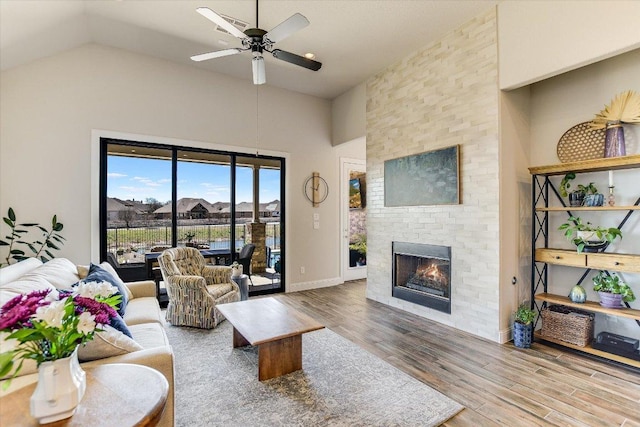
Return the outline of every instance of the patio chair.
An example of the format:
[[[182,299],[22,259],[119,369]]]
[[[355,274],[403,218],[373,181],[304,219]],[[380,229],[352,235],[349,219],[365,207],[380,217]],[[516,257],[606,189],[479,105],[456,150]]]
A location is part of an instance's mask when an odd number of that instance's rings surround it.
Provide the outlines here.
[[[241,250],[238,256],[237,262],[243,266],[243,273],[247,275],[252,285],[253,283],[251,277],[251,273],[250,269],[252,256],[255,249],[255,245],[250,243],[251,244],[245,244]]]
[[[167,321],[176,326],[189,326],[207,329],[215,328],[224,318],[216,306],[223,303],[240,301],[240,291],[238,285],[231,280],[231,267],[206,264],[203,256],[197,248],[181,247],[164,250],[158,258],[160,268],[167,291],[169,300],[166,315]]]

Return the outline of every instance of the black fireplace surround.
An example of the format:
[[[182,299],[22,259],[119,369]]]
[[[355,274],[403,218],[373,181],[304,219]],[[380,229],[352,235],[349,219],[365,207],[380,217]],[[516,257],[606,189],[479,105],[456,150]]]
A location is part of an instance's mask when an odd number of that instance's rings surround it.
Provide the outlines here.
[[[392,242],[392,296],[404,300],[450,314],[451,310],[451,248],[447,246],[401,242]]]

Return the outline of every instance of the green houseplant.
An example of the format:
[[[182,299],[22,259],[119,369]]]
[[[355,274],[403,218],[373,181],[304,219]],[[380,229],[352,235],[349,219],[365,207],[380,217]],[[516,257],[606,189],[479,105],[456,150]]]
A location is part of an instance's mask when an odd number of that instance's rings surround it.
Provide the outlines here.
[[[15,211],[9,207],[7,216],[3,218],[4,223],[8,225],[10,229],[10,233],[4,237],[7,240],[0,240],[0,246],[8,246],[8,252],[4,263],[0,262],[0,266],[14,262],[18,262],[31,257],[39,258],[43,263],[55,257],[51,251],[58,250],[64,243],[65,238],[60,233],[63,228],[63,224],[57,221],[56,214],[52,217],[50,230],[37,223],[18,223],[16,217]],[[39,238],[28,242],[27,237],[32,229],[37,229],[41,233]],[[33,255],[28,255],[20,245],[26,246]]]
[[[532,340],[533,322],[535,320],[536,312],[523,303],[519,306],[514,315],[513,331],[514,341],[514,345],[519,348],[530,348]]]
[[[583,223],[580,217],[570,216],[567,221],[561,225],[558,229],[564,232],[565,237],[577,246],[577,252],[596,252],[604,248],[607,244],[613,242],[617,237],[622,238],[622,234],[620,229],[614,227],[606,228],[592,225],[590,222]]]
[[[586,206],[601,206],[605,197],[600,194],[593,181],[586,185],[578,184],[575,190],[571,192],[568,191],[571,186],[571,181],[577,176],[572,172],[568,172],[563,178],[559,187],[559,192],[562,197],[568,197],[570,205],[575,207],[578,206],[582,206],[586,197],[589,201]]]
[[[592,288],[600,294],[600,304],[605,307],[612,308],[623,308],[622,302],[632,302],[636,299],[632,289],[615,274],[609,274],[604,271],[600,271],[597,275],[593,277],[594,287]]]
[[[367,243],[367,238],[366,234],[355,234],[353,241],[349,245],[350,252],[355,252],[359,255],[357,255],[356,265],[366,265]]]

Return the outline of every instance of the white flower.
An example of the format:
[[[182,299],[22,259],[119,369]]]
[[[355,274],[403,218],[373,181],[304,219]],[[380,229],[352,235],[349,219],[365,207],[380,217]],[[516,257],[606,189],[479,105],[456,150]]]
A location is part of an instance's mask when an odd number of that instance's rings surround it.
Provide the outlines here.
[[[116,293],[118,290],[116,287],[105,281],[99,282],[86,282],[80,281],[74,289],[74,295],[77,295],[93,299],[96,299],[96,297],[102,297],[106,298]]]
[[[33,319],[44,321],[48,326],[56,328],[61,328],[63,319],[65,312],[64,306],[65,302],[63,299],[62,301],[55,301],[50,304],[46,306],[42,306],[37,309]]]
[[[45,296],[44,301],[52,302],[60,300],[59,299],[59,292],[56,290],[52,290]]]
[[[84,335],[86,335],[94,331],[96,326],[95,316],[88,312],[82,312],[79,317],[79,322],[77,326],[78,332]]]

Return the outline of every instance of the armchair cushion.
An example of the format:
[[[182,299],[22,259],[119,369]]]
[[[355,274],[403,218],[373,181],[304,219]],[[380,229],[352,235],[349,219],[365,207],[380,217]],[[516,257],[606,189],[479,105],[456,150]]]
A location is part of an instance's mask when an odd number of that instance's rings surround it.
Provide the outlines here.
[[[222,284],[211,284],[206,286],[207,292],[216,300],[224,295],[233,291],[234,289],[231,283],[224,283]]]

